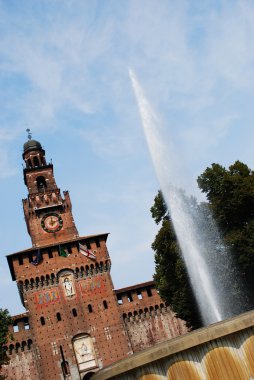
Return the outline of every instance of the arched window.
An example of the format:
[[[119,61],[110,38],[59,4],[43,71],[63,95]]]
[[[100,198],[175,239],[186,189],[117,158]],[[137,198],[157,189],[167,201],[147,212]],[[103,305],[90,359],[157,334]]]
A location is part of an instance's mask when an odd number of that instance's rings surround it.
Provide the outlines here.
[[[61,315],[58,311],[56,315],[57,321],[61,321]]]
[[[77,312],[75,308],[73,308],[72,311],[73,316],[76,317],[77,317]]]
[[[16,343],[15,347],[15,351],[18,352],[21,346],[20,347],[20,343]]]
[[[45,178],[46,177],[40,176],[36,178],[37,186],[39,192],[42,191],[44,191],[47,187],[46,181]]]
[[[11,355],[14,349],[14,345],[12,343],[9,347],[9,354]]]
[[[24,341],[22,341],[21,346],[21,351],[24,351],[26,346],[27,346],[27,343]]]
[[[36,287],[38,288],[40,281],[39,277],[36,277],[35,280]]]
[[[93,309],[92,311],[92,305],[90,304],[89,303],[88,308],[89,313],[92,313]]]
[[[49,285],[50,283],[50,277],[47,273],[46,278],[46,285]]]
[[[45,319],[43,316],[41,317],[40,318],[41,325],[45,325]]]
[[[39,162],[38,157],[34,157],[33,160],[35,168],[36,167],[40,166]]]

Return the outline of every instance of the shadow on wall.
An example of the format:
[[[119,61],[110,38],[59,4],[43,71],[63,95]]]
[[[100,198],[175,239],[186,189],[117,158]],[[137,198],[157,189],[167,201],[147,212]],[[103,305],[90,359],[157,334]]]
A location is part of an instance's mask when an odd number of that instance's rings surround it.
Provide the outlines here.
[[[83,380],[87,380],[91,378],[94,373],[95,372],[90,372],[86,374],[82,379]]]

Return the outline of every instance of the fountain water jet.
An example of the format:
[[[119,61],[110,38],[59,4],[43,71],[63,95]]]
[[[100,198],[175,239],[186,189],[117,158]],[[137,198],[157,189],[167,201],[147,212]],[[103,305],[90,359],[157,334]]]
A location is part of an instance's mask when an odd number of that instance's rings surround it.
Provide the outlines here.
[[[200,244],[200,240],[198,234],[198,228],[193,218],[186,208],[186,200],[181,192],[171,184],[170,180],[169,165],[168,154],[168,147],[164,142],[161,130],[162,126],[152,108],[146,98],[142,89],[137,80],[133,71],[129,69],[129,73],[134,91],[140,114],[145,135],[157,177],[171,216],[174,227],[181,249],[195,295],[198,303],[203,321],[205,325],[213,323],[224,319],[223,310],[224,310],[223,301],[219,295],[218,285],[216,289],[212,280],[209,268],[204,258],[206,247],[204,243]]]

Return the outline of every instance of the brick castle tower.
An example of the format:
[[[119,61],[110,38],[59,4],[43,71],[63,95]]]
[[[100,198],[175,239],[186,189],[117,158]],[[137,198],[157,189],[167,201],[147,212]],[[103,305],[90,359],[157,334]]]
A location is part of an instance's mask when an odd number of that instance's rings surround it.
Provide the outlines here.
[[[22,380],[26,378],[31,380],[66,379],[73,380],[88,379],[101,368],[163,340],[179,335],[187,331],[184,322],[176,318],[168,306],[163,303],[158,294],[152,281],[116,290],[114,288],[110,273],[111,264],[106,245],[108,233],[86,236],[79,236],[73,217],[71,201],[67,190],[62,194],[55,181],[52,163],[47,163],[44,150],[39,142],[31,139],[31,135],[24,145],[23,158],[25,162],[24,181],[28,191],[28,197],[22,201],[27,228],[33,247],[7,256],[12,279],[17,282],[21,300],[27,312],[13,317],[13,337],[6,348],[10,359],[10,364],[4,367],[4,373],[8,375],[8,379]]]

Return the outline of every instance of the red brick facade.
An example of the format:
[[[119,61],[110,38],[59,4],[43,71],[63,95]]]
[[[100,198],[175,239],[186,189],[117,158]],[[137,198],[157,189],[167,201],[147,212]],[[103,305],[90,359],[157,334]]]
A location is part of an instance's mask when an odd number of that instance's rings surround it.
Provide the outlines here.
[[[114,290],[110,272],[111,264],[106,245],[108,233],[89,236],[79,236],[71,213],[71,202],[67,191],[63,198],[53,176],[53,165],[46,162],[45,152],[37,141],[29,140],[24,146],[23,157],[26,163],[24,178],[28,191],[28,198],[23,201],[24,212],[28,230],[33,244],[32,248],[12,254],[7,257],[12,278],[17,283],[22,303],[27,308],[27,313],[13,317],[14,328],[13,332],[14,340],[9,342],[7,349],[10,357],[10,364],[3,369],[10,380],[22,380],[26,378],[32,380],[65,379],[79,380],[88,378],[99,369],[161,341],[187,332],[184,322],[176,318],[170,309],[161,300],[154,286],[153,281],[118,290]],[[80,243],[89,252],[94,254],[96,258],[89,258],[82,253]]]

